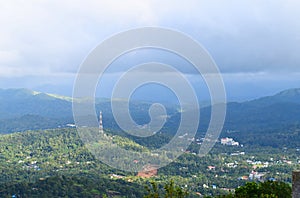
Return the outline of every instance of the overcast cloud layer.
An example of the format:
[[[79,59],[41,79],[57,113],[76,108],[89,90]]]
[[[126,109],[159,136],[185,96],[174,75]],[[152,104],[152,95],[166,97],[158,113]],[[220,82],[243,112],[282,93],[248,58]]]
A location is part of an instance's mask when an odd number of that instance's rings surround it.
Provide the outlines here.
[[[214,59],[222,72],[229,94],[233,96],[236,91],[244,95],[252,90],[257,91],[248,97],[264,94],[268,94],[285,88],[300,87],[300,22],[300,1],[294,0],[244,0],[224,1],[220,0],[204,1],[195,0],[183,1],[130,0],[124,1],[97,0],[91,1],[24,1],[0,1],[0,87],[25,87],[70,95],[74,78],[80,64],[89,52],[102,41],[113,34],[132,28],[147,26],[155,26],[171,28],[186,33],[198,41],[207,49]]]

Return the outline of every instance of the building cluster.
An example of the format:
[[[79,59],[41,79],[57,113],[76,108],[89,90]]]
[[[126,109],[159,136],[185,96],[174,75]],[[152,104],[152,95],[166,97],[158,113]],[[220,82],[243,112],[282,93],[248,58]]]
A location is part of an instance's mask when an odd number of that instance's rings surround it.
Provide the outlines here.
[[[256,180],[263,181],[263,177],[265,176],[265,173],[253,171],[249,174],[249,180]]]
[[[41,169],[37,164],[37,161],[33,161],[30,163],[26,163],[23,162],[25,161],[21,161],[21,160],[17,163],[23,163],[25,164],[23,166],[24,169],[32,169],[38,171],[42,170]]]
[[[224,138],[221,138],[221,143],[222,145],[235,146],[239,146],[239,142],[234,141],[233,138],[229,138],[228,137]]]

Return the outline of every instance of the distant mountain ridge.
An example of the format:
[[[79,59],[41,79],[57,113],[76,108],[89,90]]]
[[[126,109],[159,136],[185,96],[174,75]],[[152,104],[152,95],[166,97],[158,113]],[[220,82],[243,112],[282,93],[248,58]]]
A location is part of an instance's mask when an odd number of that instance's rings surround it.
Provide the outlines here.
[[[45,129],[63,127],[70,123],[74,123],[72,109],[72,102],[79,103],[89,99],[87,98],[78,99],[78,98],[73,99],[69,97],[52,94],[38,92],[26,89],[0,89],[0,133],[6,133],[29,130],[36,129]],[[96,112],[99,113],[100,109],[105,113],[105,120],[108,127],[115,127],[116,124],[113,119],[111,108],[111,100],[104,98],[95,98],[95,104]],[[138,123],[149,122],[149,116],[140,116],[140,113],[148,110],[151,104],[143,101],[131,101],[130,104],[132,115]],[[167,105],[167,110],[176,111],[176,107],[172,110],[171,106]],[[123,99],[116,99],[116,101],[122,103],[126,101]]]
[[[51,118],[61,118],[66,116],[70,116],[72,111],[72,107],[71,102],[51,96],[47,94],[33,91],[26,89],[8,89],[6,90],[0,89],[0,119],[14,118],[30,114],[31,115],[37,115],[46,117]]]
[[[18,131],[64,127],[69,123],[74,123],[72,112],[72,98],[63,96],[32,91],[27,89],[0,89],[0,133],[9,133]],[[262,132],[271,133],[284,131],[286,129],[300,126],[300,88],[296,88],[282,91],[272,96],[268,96],[245,102],[231,102],[227,104],[227,113],[223,135],[234,135],[237,137],[243,136],[245,139],[247,134],[258,134]],[[148,123],[150,119],[148,114],[148,110],[151,104],[150,102],[137,101],[133,101],[130,106],[133,119],[139,124]],[[104,123],[106,128],[116,128],[117,126],[112,115],[110,103],[110,99],[102,99],[96,98],[96,112],[104,111]],[[180,120],[180,113],[177,106],[172,104],[167,105],[169,117],[166,124],[166,129],[173,133],[176,129]],[[205,132],[210,118],[210,106],[206,106],[201,109],[201,115],[199,131]],[[80,102],[80,99],[75,99],[74,102]],[[117,100],[120,102],[124,102],[124,100]],[[227,130],[231,134],[226,134]]]
[[[259,105],[266,105],[280,103],[293,103],[300,104],[300,88],[296,88],[294,89],[290,89],[282,91],[272,96],[268,96],[264,97],[249,101],[249,103]]]

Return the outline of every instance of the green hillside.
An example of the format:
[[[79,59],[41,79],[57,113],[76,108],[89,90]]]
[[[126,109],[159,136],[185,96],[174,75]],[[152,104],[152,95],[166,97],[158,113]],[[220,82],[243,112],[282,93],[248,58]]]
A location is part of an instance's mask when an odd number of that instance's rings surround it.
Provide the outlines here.
[[[158,175],[148,179],[135,176],[137,172],[125,172],[110,167],[97,160],[84,146],[75,129],[51,129],[53,130],[31,131],[4,135],[0,135],[0,197],[10,197],[14,195],[21,197],[97,197],[101,196],[126,197],[143,197],[147,192],[145,188],[150,182],[155,181],[162,190],[164,185],[173,180],[177,186],[189,192],[189,197],[197,197],[198,193],[209,195],[227,194],[226,189],[233,189],[247,182],[238,178],[248,176],[253,170],[253,165],[246,160],[269,162],[268,168],[259,164],[255,171],[264,173],[263,180],[274,178],[279,181],[291,183],[291,171],[300,167],[298,163],[299,157],[296,149],[285,148],[283,158],[281,149],[266,147],[247,147],[225,146],[217,143],[209,155],[201,158],[196,155],[200,146],[197,141],[193,142],[186,153],[170,164],[158,170]],[[161,136],[156,136],[151,142],[138,139],[135,141],[115,135],[110,131],[106,131],[109,136],[114,137],[114,142],[125,149],[147,151],[148,147],[157,147]],[[138,142],[144,145],[142,147]]]
[[[255,100],[238,103],[234,102],[227,103],[227,113],[222,136],[232,136],[239,139],[242,143],[253,143],[253,139],[257,138],[256,144],[265,145],[263,141],[264,137],[256,137],[267,134],[280,137],[285,140],[284,144],[291,141],[295,147],[300,146],[297,144],[298,140],[298,135],[293,132],[295,128],[299,128],[300,124],[300,93],[299,89],[289,89],[281,92],[272,96],[263,97]],[[20,131],[67,127],[67,124],[74,124],[71,98],[68,97],[36,92],[24,89],[8,89],[6,90],[0,89],[0,133],[8,133]],[[96,98],[95,110],[98,115],[100,109],[103,113],[103,121],[105,128],[117,131],[119,128],[112,114],[110,100]],[[130,112],[133,119],[137,124],[143,125],[150,121],[148,110],[151,105],[151,102],[135,101],[130,101]],[[178,110],[178,106],[171,104],[165,104],[168,115],[167,121],[164,126],[163,131],[171,135],[177,130],[181,115]],[[200,138],[206,132],[210,117],[211,106],[204,106],[201,110],[201,118],[198,132]],[[269,146],[277,147],[281,145],[279,140],[270,142]],[[81,102],[86,99],[75,99],[74,102]],[[120,103],[124,103],[124,100],[116,100]]]

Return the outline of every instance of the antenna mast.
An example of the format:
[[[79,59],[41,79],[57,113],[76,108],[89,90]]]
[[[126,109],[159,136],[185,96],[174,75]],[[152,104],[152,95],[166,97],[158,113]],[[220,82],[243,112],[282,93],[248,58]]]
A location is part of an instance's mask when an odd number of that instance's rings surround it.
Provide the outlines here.
[[[100,111],[99,120],[99,131],[102,135],[104,133],[102,119],[102,111]]]

